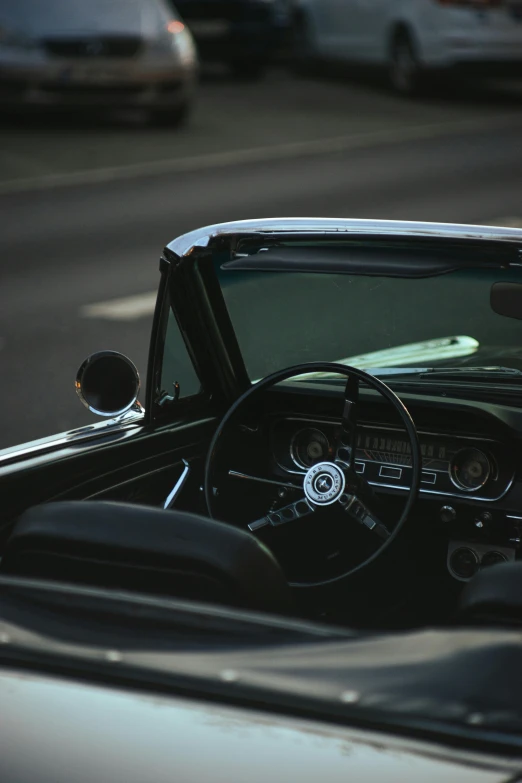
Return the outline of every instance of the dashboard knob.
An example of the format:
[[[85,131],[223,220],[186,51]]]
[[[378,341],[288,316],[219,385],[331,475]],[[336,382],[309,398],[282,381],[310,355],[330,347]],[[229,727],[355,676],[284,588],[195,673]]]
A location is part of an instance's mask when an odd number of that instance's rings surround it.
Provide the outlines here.
[[[456,519],[457,513],[454,507],[447,505],[441,507],[439,514],[442,522],[447,523],[454,521]]]
[[[487,511],[483,512],[476,517],[474,521],[474,524],[477,529],[485,529],[490,525],[493,520],[492,514]]]

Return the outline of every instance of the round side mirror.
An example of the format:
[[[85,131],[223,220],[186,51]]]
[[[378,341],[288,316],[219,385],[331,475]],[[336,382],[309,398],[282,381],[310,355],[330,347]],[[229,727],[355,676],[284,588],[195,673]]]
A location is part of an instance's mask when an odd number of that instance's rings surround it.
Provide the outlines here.
[[[92,355],[85,360],[78,371],[75,383],[76,391],[81,401],[91,412],[104,417],[112,417],[120,415],[128,411],[136,404],[140,388],[140,381],[138,372],[133,362],[121,353],[113,351],[102,351]]]

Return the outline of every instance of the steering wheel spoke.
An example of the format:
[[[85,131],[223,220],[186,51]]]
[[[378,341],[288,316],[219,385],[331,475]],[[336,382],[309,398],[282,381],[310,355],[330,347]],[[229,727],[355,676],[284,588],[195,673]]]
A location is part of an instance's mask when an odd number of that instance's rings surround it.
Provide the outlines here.
[[[270,525],[276,527],[286,524],[289,522],[308,516],[314,512],[315,508],[310,504],[306,498],[302,498],[284,507],[274,511],[248,525],[248,529],[252,532],[256,531]]]
[[[341,522],[344,512],[369,530],[380,540],[375,551],[356,565],[344,572],[334,574],[326,582],[321,574],[317,581],[295,582],[294,585],[323,585],[350,576],[367,567],[386,550],[402,529],[416,501],[420,485],[422,457],[415,425],[408,411],[395,393],[378,378],[358,368],[338,363],[306,363],[279,371],[255,383],[236,400],[222,419],[213,436],[206,459],[204,484],[205,498],[210,517],[217,502],[213,492],[215,463],[223,432],[242,406],[246,404],[252,405],[252,400],[283,381],[308,373],[338,375],[347,379],[344,389],[341,423],[330,461],[314,463],[302,478],[302,487],[293,487],[294,477],[273,485],[276,478],[260,480],[277,491],[279,502],[283,502],[283,494],[296,491],[297,498],[302,493],[303,497],[250,523],[247,528],[252,532],[271,527],[278,527],[320,511],[316,516],[316,522],[330,510],[342,508],[336,519],[332,515],[333,527]],[[409,490],[400,516],[391,529],[380,520],[388,518],[388,512],[367,481],[355,471],[359,387],[361,383],[380,393],[398,414],[406,431],[411,447],[411,469],[408,476]],[[236,470],[229,473],[230,479],[255,480],[259,479]],[[297,531],[300,526],[296,523],[289,532]],[[277,536],[273,536],[272,544],[277,548]]]
[[[381,522],[373,511],[355,495],[343,495],[340,500],[340,504],[347,514],[377,536],[382,540],[387,540],[391,535],[389,529]]]
[[[348,376],[344,391],[344,399],[340,430],[338,435],[336,447],[336,461],[347,468],[352,468],[354,464],[357,439],[357,407],[359,396],[359,380],[354,374]]]

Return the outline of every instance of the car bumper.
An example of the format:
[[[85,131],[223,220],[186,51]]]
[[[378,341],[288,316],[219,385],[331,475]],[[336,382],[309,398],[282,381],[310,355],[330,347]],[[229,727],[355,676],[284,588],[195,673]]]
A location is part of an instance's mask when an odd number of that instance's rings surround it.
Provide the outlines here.
[[[148,71],[134,74],[113,68],[92,70],[76,64],[45,68],[14,68],[0,65],[0,100],[4,106],[65,107],[97,106],[104,107],[126,106],[151,108],[182,104],[189,100],[194,90],[197,77],[196,68],[185,69],[175,68]]]

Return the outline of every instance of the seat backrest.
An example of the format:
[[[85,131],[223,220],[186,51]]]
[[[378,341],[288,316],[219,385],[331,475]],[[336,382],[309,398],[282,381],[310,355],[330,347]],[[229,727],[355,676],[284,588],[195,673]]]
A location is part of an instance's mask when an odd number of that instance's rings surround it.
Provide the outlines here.
[[[465,587],[460,597],[458,611],[458,617],[464,623],[478,625],[522,625],[522,561],[512,561],[491,566],[480,571]]]
[[[72,501],[41,505],[28,510],[18,520],[7,543],[0,566],[0,571],[7,574],[156,594],[250,608],[269,612],[292,613],[291,593],[282,571],[270,551],[251,534],[226,524],[188,513],[119,503],[91,501]]]

